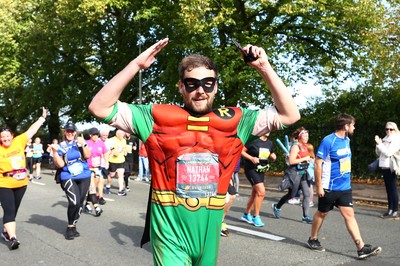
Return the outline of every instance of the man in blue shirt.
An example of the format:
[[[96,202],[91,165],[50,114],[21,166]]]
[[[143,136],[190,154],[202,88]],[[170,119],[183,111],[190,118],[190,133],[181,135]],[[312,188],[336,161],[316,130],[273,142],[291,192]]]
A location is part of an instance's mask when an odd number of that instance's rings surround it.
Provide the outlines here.
[[[325,137],[322,141],[317,151],[314,168],[316,190],[318,197],[318,209],[313,218],[311,234],[307,243],[310,249],[319,252],[325,251],[318,240],[318,233],[327,214],[334,206],[338,207],[345,221],[347,229],[353,240],[357,248],[358,259],[363,259],[373,255],[377,255],[382,251],[381,247],[373,247],[362,240],[359,228],[355,217],[352,200],[352,192],[350,179],[351,177],[351,158],[350,139],[347,137],[352,135],[355,129],[355,118],[347,114],[340,114],[336,116],[335,125],[335,132]]]

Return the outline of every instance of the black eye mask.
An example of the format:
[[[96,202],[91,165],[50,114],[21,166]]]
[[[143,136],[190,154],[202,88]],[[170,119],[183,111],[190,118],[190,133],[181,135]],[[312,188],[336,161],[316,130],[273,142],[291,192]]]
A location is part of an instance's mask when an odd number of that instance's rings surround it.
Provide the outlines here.
[[[191,92],[195,90],[199,87],[201,86],[206,93],[211,93],[214,89],[216,81],[216,78],[212,77],[208,77],[200,80],[199,79],[191,78],[187,78],[183,79],[183,82],[185,86],[186,91],[190,93]]]

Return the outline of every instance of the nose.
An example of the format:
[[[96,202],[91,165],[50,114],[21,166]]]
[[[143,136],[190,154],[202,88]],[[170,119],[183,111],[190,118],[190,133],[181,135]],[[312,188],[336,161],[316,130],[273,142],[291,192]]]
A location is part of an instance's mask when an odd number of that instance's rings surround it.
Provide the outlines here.
[[[195,91],[196,91],[196,93],[204,94],[205,92],[204,88],[200,85],[200,86],[197,87]]]

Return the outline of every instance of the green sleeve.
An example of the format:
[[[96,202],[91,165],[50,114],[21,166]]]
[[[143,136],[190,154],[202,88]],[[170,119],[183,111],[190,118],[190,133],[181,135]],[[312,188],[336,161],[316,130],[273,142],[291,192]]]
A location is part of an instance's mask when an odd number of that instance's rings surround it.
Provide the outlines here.
[[[153,105],[135,105],[131,104],[129,106],[132,111],[132,115],[133,119],[132,120],[133,128],[139,138],[140,139],[144,142],[145,142],[152,132],[154,123],[154,120],[152,114],[152,109]]]
[[[152,132],[154,121],[152,115],[152,109],[153,105],[138,105],[128,104],[129,107],[132,113],[132,126],[134,131],[140,140],[141,139],[144,143]],[[110,122],[118,112],[118,104],[115,104],[113,110],[110,115],[106,118],[104,120],[105,123],[109,124]]]
[[[251,141],[259,137],[252,135],[252,132],[254,128],[255,123],[257,119],[259,112],[258,110],[252,110],[241,108],[242,110],[242,117],[239,123],[238,128],[238,135],[241,140],[245,144],[249,141]]]

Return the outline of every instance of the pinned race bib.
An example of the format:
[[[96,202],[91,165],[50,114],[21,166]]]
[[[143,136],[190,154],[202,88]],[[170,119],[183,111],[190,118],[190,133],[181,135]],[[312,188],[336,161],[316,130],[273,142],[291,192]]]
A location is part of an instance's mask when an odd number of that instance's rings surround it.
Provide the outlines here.
[[[214,196],[217,194],[219,175],[218,155],[209,153],[191,153],[187,154],[183,154],[177,158],[176,193],[178,197],[187,198],[206,198]]]
[[[95,157],[92,157],[91,161],[92,163],[92,167],[99,167],[101,164],[101,157],[99,156]]]
[[[76,176],[82,173],[83,171],[83,166],[81,162],[75,162],[72,164],[67,166],[68,170],[72,176]]]
[[[350,157],[348,157],[340,159],[340,173],[342,174],[351,172],[351,162]]]

